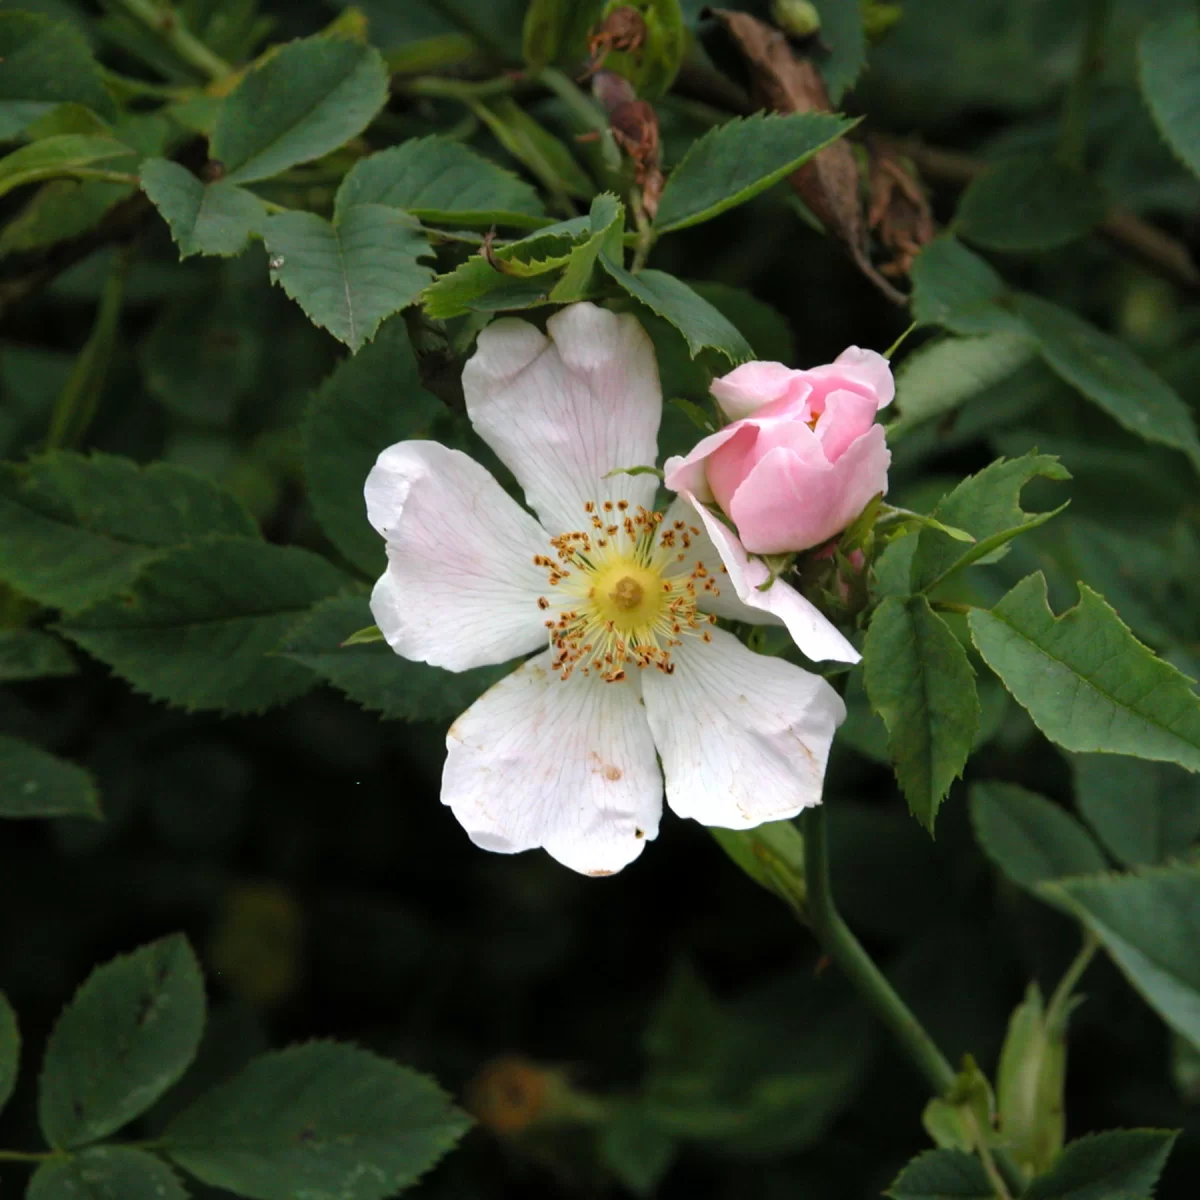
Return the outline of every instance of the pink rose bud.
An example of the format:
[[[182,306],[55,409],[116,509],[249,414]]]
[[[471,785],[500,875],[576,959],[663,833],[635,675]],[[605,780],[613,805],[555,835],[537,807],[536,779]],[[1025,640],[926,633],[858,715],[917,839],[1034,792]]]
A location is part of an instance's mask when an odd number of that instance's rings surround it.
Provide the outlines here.
[[[875,423],[876,412],[894,399],[894,384],[888,361],[875,352],[850,346],[832,364],[798,371],[773,362],[747,362],[713,383],[711,391],[732,423],[699,443],[689,455],[666,463],[665,486],[717,505],[732,520],[747,551],[757,554],[778,554],[805,550],[831,539],[853,521],[875,495],[886,492],[890,458],[883,427]]]

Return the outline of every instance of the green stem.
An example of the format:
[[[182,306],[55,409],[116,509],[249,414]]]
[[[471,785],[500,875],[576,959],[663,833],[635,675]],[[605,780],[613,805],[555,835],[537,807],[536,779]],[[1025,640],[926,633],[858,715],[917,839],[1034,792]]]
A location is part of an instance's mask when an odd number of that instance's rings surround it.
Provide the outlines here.
[[[636,274],[642,270],[654,243],[654,230],[647,216],[642,200],[641,189],[635,186],[631,189],[630,196],[632,212],[637,232],[634,257],[631,268],[632,272]]]
[[[1095,934],[1085,929],[1083,943],[1080,950],[1061,978],[1047,1006],[1044,1020],[1047,1028],[1054,1028],[1055,1023],[1062,1020],[1075,988],[1100,947],[1099,941]]]
[[[434,76],[424,76],[404,81],[398,85],[404,94],[424,97],[455,100],[465,103],[496,96],[513,94],[517,82],[511,77],[503,76],[480,82],[450,79]]]
[[[217,55],[188,29],[182,17],[171,6],[152,0],[116,0],[117,4],[130,16],[145,26],[170,47],[185,63],[210,80],[219,80],[231,74],[234,68]]]
[[[37,1163],[69,1157],[69,1153],[62,1151],[28,1152],[0,1149],[0,1161]]]
[[[1064,103],[1059,143],[1059,158],[1067,166],[1082,170],[1085,164],[1089,108],[1094,80],[1102,65],[1104,42],[1111,0],[1089,0],[1084,36],[1075,73],[1068,88]]]
[[[808,920],[822,948],[893,1035],[936,1096],[944,1096],[955,1083],[956,1072],[913,1013],[890,984],[840,916],[833,898],[829,869],[827,822],[823,803],[802,813]],[[998,1148],[988,1152],[991,1161],[1010,1194],[1020,1194],[1024,1189],[1023,1175],[1008,1153]]]
[[[884,358],[890,360],[908,337],[917,328],[917,323],[915,320],[905,329],[893,343],[883,354]]]

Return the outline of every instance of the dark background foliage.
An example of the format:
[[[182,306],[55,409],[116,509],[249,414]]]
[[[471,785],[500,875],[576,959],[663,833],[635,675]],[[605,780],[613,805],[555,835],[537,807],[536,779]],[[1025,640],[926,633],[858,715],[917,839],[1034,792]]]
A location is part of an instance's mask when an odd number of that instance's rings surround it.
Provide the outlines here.
[[[738,1025],[737,1091],[766,1069],[812,1085],[780,1126],[685,1139],[658,1196],[852,1200],[878,1194],[928,1139],[919,1122],[926,1089],[780,903],[745,879],[700,826],[667,816],[658,840],[633,867],[603,882],[575,876],[538,852],[507,859],[474,849],[437,797],[447,713],[427,722],[382,721],[326,689],[259,717],[192,716],[148,701],[80,652],[78,674],[0,689],[0,727],[86,766],[98,780],[107,821],[7,822],[0,848],[0,984],[21,1015],[25,1055],[19,1092],[0,1122],[0,1145],[34,1145],[35,1057],[59,1008],[95,963],[174,929],[187,931],[209,974],[213,1012],[192,1091],[264,1047],[323,1035],[357,1041],[430,1073],[457,1095],[497,1056],[513,1054],[565,1071],[582,1092],[635,1095],[666,1041],[703,1048],[708,1001]],[[972,779],[1008,779],[1072,805],[1073,766],[998,689],[983,696],[987,739],[941,811],[934,841],[908,815],[862,702],[836,748],[827,783],[836,891],[847,918],[954,1062],[967,1051],[992,1071],[1009,1014],[1032,977],[1048,992],[1077,949],[1075,925],[996,875],[974,841],[965,798]],[[137,239],[115,356],[87,443],[102,452],[187,465],[244,499],[271,540],[329,551],[305,499],[299,430],[309,399],[343,350],[270,283],[261,246],[234,260],[179,259],[165,225],[156,221]],[[1014,0],[955,5],[909,0],[846,106],[877,133],[911,137],[978,158],[1050,142],[1082,29],[1081,4]],[[1181,457],[1137,442],[1042,370],[974,402],[961,421],[921,431],[897,446],[892,499],[919,509],[1000,452],[1057,451],[1074,474],[1071,516],[1171,546],[1195,534],[1194,484]],[[849,343],[885,348],[909,321],[773,191],[659,247],[654,267],[747,290],[782,314],[799,365],[828,361]],[[1067,1135],[1136,1124],[1183,1129],[1158,1193],[1165,1200],[1193,1196],[1200,1173],[1200,1117],[1172,1077],[1172,1036],[1105,959],[1091,966],[1070,1035]],[[1006,280],[1055,299],[1129,341],[1196,405],[1196,310],[1183,284],[1093,235],[1046,254],[1003,257]],[[52,403],[87,335],[114,249],[104,246],[8,311],[0,336],[0,451],[18,459],[42,438]],[[1161,145],[1133,86],[1127,38],[1146,4],[1114,3],[1106,67],[1094,100],[1088,156],[1113,197],[1184,244],[1197,245],[1200,191]],[[570,1130],[521,1141],[480,1126],[412,1194],[419,1197],[598,1196],[619,1189],[591,1140]],[[512,40],[522,4],[367,2],[372,38],[386,51],[453,26],[456,11]],[[1069,525],[1039,530],[976,588],[992,597],[1036,566],[1049,571],[1056,601],[1073,602],[1077,548]],[[313,33],[335,14],[318,0],[274,1],[275,38]],[[450,109],[397,95],[387,110],[391,133],[453,121]],[[1164,610],[1189,625],[1195,559],[1170,558],[1180,576]],[[687,103],[674,96],[661,102],[668,165],[676,161],[672,129],[687,130]],[[960,188],[930,173],[935,215],[952,218]],[[46,0],[28,7],[87,21],[99,10]],[[1116,583],[1154,605],[1144,580],[1127,574]],[[142,1123],[150,1131],[181,1098],[174,1093]],[[4,1165],[0,1174],[15,1193],[24,1168]],[[99,41],[107,60],[132,70],[127,57]]]

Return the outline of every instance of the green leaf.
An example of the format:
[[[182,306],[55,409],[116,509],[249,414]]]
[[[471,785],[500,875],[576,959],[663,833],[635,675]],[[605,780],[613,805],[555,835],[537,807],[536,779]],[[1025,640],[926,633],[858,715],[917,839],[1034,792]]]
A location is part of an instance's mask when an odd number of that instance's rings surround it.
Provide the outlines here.
[[[507,96],[472,105],[472,110],[486,125],[503,147],[528,169],[550,192],[588,201],[596,193],[595,185],[578,164],[566,145]]]
[[[787,319],[775,308],[759,299],[745,289],[711,281],[694,281],[690,286],[698,294],[726,317],[748,339],[758,359],[787,363],[795,360],[796,350],[792,329]]]
[[[367,576],[375,578],[387,565],[383,540],[367,522],[363,489],[366,478],[378,455],[390,445],[409,438],[429,437],[434,423],[447,410],[423,388],[403,319],[397,318],[384,323],[374,341],[356,355],[344,359],[326,379],[313,398],[305,428],[305,467],[310,501],[322,528],[338,550]]]
[[[470,1123],[434,1082],[415,1072],[355,1047],[328,1042],[314,1042],[256,1058],[235,1078],[210,1090],[168,1125],[163,1148],[173,1160],[206,1183],[260,1200],[379,1200],[414,1182],[457,1142]]]
[[[160,555],[142,570],[127,593],[99,603],[64,623],[60,630],[152,698],[191,709],[216,709],[238,713],[255,712],[297,697],[312,685],[310,672],[275,653],[290,628],[314,604],[346,586],[347,578],[322,557],[297,547],[273,545],[245,538],[216,536]]]
[[[973,608],[968,619],[973,640],[981,655],[1046,736],[1068,750],[1117,754],[1177,763],[1193,771],[1200,770],[1200,703],[1187,678],[1137,641],[1101,596],[1080,583],[1080,603],[1059,618],[1049,609],[1045,576],[1039,571],[1023,579],[990,612]]]
[[[600,261],[605,270],[624,290],[676,327],[684,337],[693,358],[707,347],[716,350],[734,364],[754,358],[754,351],[744,337],[721,313],[680,280],[662,271],[648,269],[636,274],[629,272],[608,254],[602,254]]]
[[[991,1200],[995,1193],[978,1158],[959,1150],[939,1149],[927,1151],[919,1155],[904,1168],[885,1194],[893,1200]]]
[[[654,1126],[641,1105],[635,1101],[619,1109],[613,1117],[605,1122],[600,1131],[597,1146],[602,1163],[624,1187],[638,1197],[653,1197],[676,1156],[677,1144],[673,1137]]]
[[[748,830],[709,827],[709,832],[727,855],[747,876],[791,906],[798,916],[803,917],[806,896],[803,845],[802,835],[792,821],[768,822]]]
[[[1008,540],[1019,533],[1036,527],[1060,512],[1062,508],[1038,514],[1027,513],[1020,506],[1021,491],[1032,479],[1042,477],[1058,481],[1070,479],[1069,472],[1052,456],[1031,453],[1016,459],[1000,459],[963,481],[941,500],[934,511],[935,518],[943,523],[966,531],[976,539],[975,544],[966,549],[944,533],[932,528],[921,530],[912,565],[911,584],[914,591],[930,591],[953,574],[977,562],[993,562],[1002,557]]]
[[[1139,43],[1140,80],[1143,96],[1164,139],[1183,163],[1194,173],[1200,175],[1200,17],[1194,9],[1180,11],[1147,27]]]
[[[1143,438],[1183,451],[1200,470],[1200,443],[1191,411],[1175,391],[1127,347],[1069,311],[1038,297],[1023,294],[1016,297],[1017,309],[1039,340],[1047,364],[1063,379],[1115,419],[1121,426]]]
[[[336,195],[335,216],[356,204],[372,203],[402,209],[423,221],[484,228],[496,225],[535,229],[548,223],[540,196],[528,183],[458,141],[437,135],[409,140],[360,160],[346,175]]]
[[[0,197],[17,187],[64,175],[69,175],[104,162],[127,157],[132,153],[129,147],[110,138],[72,134],[67,134],[41,140],[20,148],[0,159]]]
[[[661,233],[680,229],[708,220],[749,199],[788,176],[812,156],[853,127],[854,122],[830,113],[809,112],[780,115],[756,115],[716,127],[692,143],[685,157],[669,176],[659,203],[654,227]]]
[[[954,779],[961,775],[978,729],[979,707],[973,671],[961,644],[923,596],[886,598],[873,615],[864,647],[865,682],[871,706],[883,719],[889,734],[889,754],[912,813],[932,835],[936,814]]]
[[[160,549],[218,532],[254,537],[258,531],[248,513],[235,499],[194,473],[159,462],[143,468],[126,459],[98,454],[88,457],[60,450],[39,458],[24,469],[8,463],[0,467],[0,578],[36,601],[73,611],[128,585],[139,568]]]
[[[453,673],[399,657],[382,639],[369,644],[347,645],[348,636],[371,619],[365,594],[332,597],[313,608],[310,617],[291,631],[282,648],[289,658],[305,666],[363,708],[380,713],[386,719],[447,722],[459,715],[494,684],[511,672],[513,663]]]
[[[417,260],[432,253],[425,235],[406,214],[379,204],[362,204],[346,210],[335,225],[312,213],[297,211],[269,216],[264,227],[264,238],[272,266],[272,277],[304,310],[310,319],[356,351],[371,338],[382,321],[414,301],[432,277],[432,271]]]
[[[69,1159],[42,1163],[32,1177],[25,1195],[26,1200],[187,1200],[188,1193],[171,1168],[153,1155],[141,1150],[118,1146],[101,1146],[88,1149]]]
[[[101,818],[99,797],[92,777],[81,768],[26,742],[0,735],[0,818],[41,818],[67,816]]]
[[[1193,865],[1143,869],[1138,875],[1117,875],[1064,881],[1045,886],[1046,893],[1065,901],[1090,930],[1097,935],[1110,956],[1149,1005],[1177,1032],[1200,1048],[1200,867]]]
[[[991,165],[971,182],[959,203],[957,230],[966,239],[991,250],[1022,252],[1046,250],[1061,246],[1087,234],[1102,221],[1108,204],[1101,185],[1085,173],[1066,166],[1050,155],[1030,154],[1007,159]]]
[[[140,172],[143,189],[167,222],[179,250],[181,259],[197,254],[229,256],[239,254],[245,249],[253,235],[261,233],[266,217],[266,210],[257,195],[224,180],[206,184],[181,165],[162,158],[144,160]]]
[[[557,303],[568,303],[580,300],[593,292],[598,259],[602,252],[619,259],[623,253],[622,236],[625,220],[625,206],[611,193],[602,193],[592,200],[589,213],[589,236],[571,251],[562,274],[550,292],[550,301]]]
[[[1073,757],[1077,808],[1110,853],[1126,866],[1156,865],[1183,856],[1200,836],[1200,779],[1168,763],[1151,764],[1109,755],[1081,755]]]
[[[1151,1195],[1177,1135],[1175,1131],[1137,1129],[1108,1131],[1088,1135],[1068,1144],[1050,1170],[1032,1181],[1022,1200],[1109,1200],[1122,1194],[1145,1197]]]
[[[362,132],[387,101],[388,71],[378,51],[357,41],[317,36],[291,42],[263,59],[247,73],[222,106],[211,141],[210,157],[223,165],[228,183],[246,183],[270,178],[291,167],[329,153]]]
[[[970,813],[977,840],[991,862],[1013,882],[1033,892],[1038,884],[1074,875],[1085,875],[1103,871],[1109,865],[1086,831],[1069,813],[1045,798],[1016,785],[998,782],[986,782],[973,785],[970,791]]]
[[[824,79],[831,104],[838,105],[846,91],[853,87],[866,65],[867,57],[867,40],[863,24],[864,12],[868,6],[860,0],[820,0],[820,44],[829,51],[818,56],[815,60]]]
[[[1003,280],[987,262],[947,234],[936,238],[921,250],[912,267],[912,314],[917,323],[939,325],[954,332],[965,335],[1001,332],[1028,333],[1021,319],[1003,306],[1011,301],[1008,290]]]
[[[13,682],[74,674],[78,668],[68,649],[56,638],[49,634],[29,629],[0,629],[0,682]]]
[[[177,1081],[196,1056],[205,1021],[205,989],[199,965],[185,936],[176,933],[95,968],[61,1013],[47,1043],[39,1083],[39,1122],[49,1144],[56,1148],[75,1148],[117,1131],[148,1108]]]
[[[550,64],[559,63],[565,66],[575,66],[588,59],[588,36],[591,27],[599,22],[605,5],[604,0],[531,0],[526,10],[523,27],[522,55],[528,67],[537,72]]]
[[[21,1043],[19,1029],[16,1014],[4,993],[0,991],[0,1111],[4,1108],[13,1093],[18,1075]]]
[[[1038,344],[1030,337],[1019,333],[997,332],[980,336],[941,338],[928,343],[906,357],[896,373],[897,404],[898,416],[886,427],[889,443],[932,419],[943,417],[1008,377],[1035,357]]]
[[[0,58],[4,68],[0,75],[0,141],[10,141],[35,121],[63,103],[78,103],[110,120],[116,117],[115,105],[105,87],[86,40],[77,26],[30,12],[9,11],[0,13]]]

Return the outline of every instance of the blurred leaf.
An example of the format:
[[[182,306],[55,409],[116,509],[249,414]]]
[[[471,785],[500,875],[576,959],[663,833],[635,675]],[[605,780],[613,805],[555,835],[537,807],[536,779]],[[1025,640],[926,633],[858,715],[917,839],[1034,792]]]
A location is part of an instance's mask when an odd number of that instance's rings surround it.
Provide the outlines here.
[[[1200,443],[1192,413],[1175,391],[1121,342],[1105,334],[1071,312],[1041,298],[1024,294],[1015,297],[1018,310],[1039,340],[1046,362],[1058,375],[1110,415],[1126,429],[1147,440],[1167,445],[1184,452],[1200,470]]]
[[[654,1128],[636,1102],[620,1109],[617,1115],[603,1125],[598,1138],[598,1150],[602,1162],[625,1188],[638,1197],[653,1197],[676,1156],[676,1143],[673,1138]]]
[[[552,63],[573,69],[588,59],[588,34],[592,26],[598,23],[606,0],[531,0],[526,10],[523,28],[523,57],[527,66],[536,72]]]
[[[0,991],[0,1111],[4,1108],[13,1093],[18,1075],[21,1044],[17,1016],[4,993]]]
[[[313,684],[309,671],[275,653],[290,628],[312,605],[346,586],[348,579],[324,559],[298,547],[273,545],[246,538],[216,536],[163,554],[149,561],[127,592],[86,610],[61,625],[64,633],[150,697],[190,709],[218,709],[228,712],[256,712],[299,696]]]
[[[100,800],[93,779],[84,769],[26,742],[0,735],[0,818],[39,818],[68,816],[101,818]]]
[[[929,591],[953,574],[972,564],[993,562],[1001,558],[1011,537],[1040,525],[1062,510],[1058,509],[1036,514],[1025,512],[1020,505],[1021,492],[1030,481],[1038,477],[1059,481],[1070,479],[1069,472],[1052,456],[1032,453],[1016,459],[999,459],[974,475],[967,477],[938,503],[933,515],[942,523],[966,531],[977,540],[968,548],[934,527],[921,528],[912,564],[911,585],[914,591]]]
[[[38,1167],[25,1194],[27,1200],[117,1200],[187,1200],[187,1192],[171,1168],[153,1155],[141,1150],[117,1146],[102,1146],[88,1149],[68,1160],[47,1162]]]
[[[335,217],[356,204],[377,204],[402,209],[423,221],[484,228],[494,225],[535,228],[548,224],[538,192],[523,180],[460,142],[439,136],[412,139],[359,160],[343,180],[336,197]]]
[[[470,1122],[429,1078],[356,1047],[320,1041],[257,1057],[238,1076],[210,1090],[170,1123],[163,1141],[164,1151],[176,1162],[206,1183],[258,1200],[292,1200],[301,1193],[307,1200],[379,1200],[414,1182],[460,1139]]]
[[[679,279],[662,271],[648,269],[634,275],[607,254],[601,254],[601,264],[611,277],[627,292],[673,325],[683,334],[693,358],[703,349],[710,347],[726,357],[733,364],[754,358],[754,351],[744,337],[722,314]]]
[[[18,187],[72,173],[108,161],[129,157],[130,148],[110,138],[71,134],[67,134],[41,140],[13,151],[0,159],[0,197]]]
[[[73,1148],[113,1133],[149,1108],[183,1073],[195,1057],[205,1023],[205,989],[199,965],[185,936],[176,933],[95,968],[61,1013],[47,1043],[39,1083],[39,1121],[48,1143],[55,1148]]]
[[[917,256],[912,267],[912,313],[917,323],[939,325],[959,334],[1029,333],[1021,319],[1008,309],[1009,294],[1003,280],[986,261],[965,247],[951,235],[945,234],[926,245]]]
[[[434,422],[447,410],[421,386],[417,365],[403,320],[397,318],[384,324],[375,339],[358,354],[343,360],[314,395],[305,428],[305,465],[310,501],[324,532],[343,555],[370,578],[381,574],[386,564],[384,542],[367,521],[363,489],[367,475],[379,454],[391,444],[411,438],[430,436]]]
[[[261,233],[266,217],[266,211],[261,201],[252,193],[224,180],[206,184],[181,165],[161,158],[147,159],[141,167],[142,188],[167,222],[179,250],[181,259],[197,254],[230,256],[242,253],[253,235]]]
[[[923,596],[886,598],[873,614],[863,651],[866,689],[873,710],[879,713],[887,726],[889,755],[913,816],[932,834],[937,812],[953,781],[961,775],[979,725],[979,707],[973,672],[962,645]]]
[[[79,103],[105,118],[113,119],[117,113],[112,99],[105,87],[86,40],[75,26],[32,12],[8,11],[0,14],[0,58],[5,68],[0,74],[0,141],[12,140],[32,123],[64,102]]]
[[[244,183],[268,179],[289,168],[331,152],[362,132],[387,101],[389,75],[378,51],[353,40],[315,36],[291,42],[256,64],[224,102],[211,139],[210,157],[222,164],[228,183]]]
[[[49,634],[31,629],[0,629],[0,682],[11,682],[74,674],[78,668],[71,654],[61,641]]]
[[[694,291],[726,317],[745,337],[759,360],[787,363],[794,362],[796,355],[795,341],[790,324],[777,309],[764,302],[745,289],[710,281],[695,281],[690,285]]]
[[[1017,252],[1050,250],[1086,235],[1102,221],[1108,204],[1102,188],[1089,175],[1066,166],[1050,155],[1026,155],[995,162],[973,180],[961,198],[957,216],[957,228],[962,237],[988,249]]]
[[[748,831],[710,827],[709,832],[732,861],[750,878],[785,902],[803,919],[806,896],[803,837],[792,821],[766,822]]]
[[[832,104],[837,105],[846,91],[852,88],[866,66],[867,56],[867,41],[863,24],[866,5],[862,0],[822,0],[819,5],[820,21],[820,42],[830,51],[817,59]]]
[[[1024,1194],[1024,1200],[1103,1200],[1124,1194],[1147,1197],[1152,1194],[1177,1133],[1163,1130],[1138,1129],[1108,1131],[1085,1136],[1067,1145],[1058,1159],[1048,1172],[1034,1180]]]
[[[88,457],[60,450],[36,459],[24,469],[11,464],[0,465],[0,578],[39,602],[70,611],[78,609],[129,584],[138,569],[161,549],[214,533],[258,535],[253,521],[237,501],[194,473],[161,463],[140,467],[126,459],[96,453]]]
[[[551,193],[586,200],[595,195],[596,187],[576,161],[566,145],[508,97],[500,97],[473,106],[473,111],[488,127],[501,145],[530,171]]]
[[[30,198],[20,212],[0,231],[0,256],[37,250],[83,233],[95,227],[116,204],[133,193],[135,185],[93,180],[79,182],[69,179],[53,179],[43,184]],[[113,161],[108,165],[114,169],[135,169],[136,156],[130,154],[126,159]]]
[[[1200,770],[1200,703],[1187,678],[1139,643],[1100,596],[1080,583],[1080,603],[1058,618],[1048,607],[1046,577],[1039,571],[1023,579],[990,612],[974,608],[968,617],[972,638],[981,655],[1046,736],[1069,750],[1100,752],[1178,763],[1192,771]]]
[[[661,234],[709,220],[750,198],[786,177],[820,150],[854,127],[852,122],[831,113],[809,112],[785,114],[756,115],[715,127],[693,143],[685,157],[670,174],[659,203],[655,227]]]
[[[1181,10],[1148,26],[1139,43],[1140,79],[1143,96],[1164,139],[1183,163],[1195,174],[1200,175],[1200,17],[1195,10]]]
[[[345,644],[349,635],[371,617],[366,595],[333,596],[314,607],[310,616],[291,631],[281,648],[287,657],[315,672],[320,678],[346,694],[350,700],[388,719],[445,722],[459,715],[494,684],[512,671],[513,662],[454,673],[399,657],[384,641],[352,646]]]
[[[1200,779],[1170,764],[1151,764],[1109,755],[1079,755],[1073,757],[1077,808],[1107,849],[1120,862],[1130,867],[1161,864],[1184,855],[1200,835]]]
[[[893,1200],[991,1200],[995,1193],[978,1158],[959,1150],[937,1149],[921,1153],[904,1168],[885,1194]]]
[[[361,204],[345,210],[334,225],[313,213],[291,212],[269,216],[264,227],[264,241],[271,257],[272,277],[299,304],[314,323],[324,328],[355,351],[371,339],[382,320],[413,302],[432,277],[432,271],[417,260],[432,253],[423,231],[403,212],[377,204]]]
[[[898,414],[887,427],[888,440],[892,441],[928,421],[950,413],[998,382],[1009,377],[1036,356],[1037,346],[1032,338],[1019,333],[998,332],[975,337],[948,337],[929,342],[905,358],[896,373],[897,404]]]
[[[970,813],[977,840],[991,862],[1014,883],[1037,894],[1036,885],[1068,876],[1093,874],[1107,869],[1107,861],[1083,827],[1067,812],[1043,797],[1016,785],[992,781],[974,784],[970,791]]]
[[[1045,885],[1045,893],[1065,902],[1093,933],[1097,935],[1110,956],[1145,1000],[1174,1029],[1200,1049],[1200,866],[1147,868],[1137,875],[1117,875],[1061,881]]]

